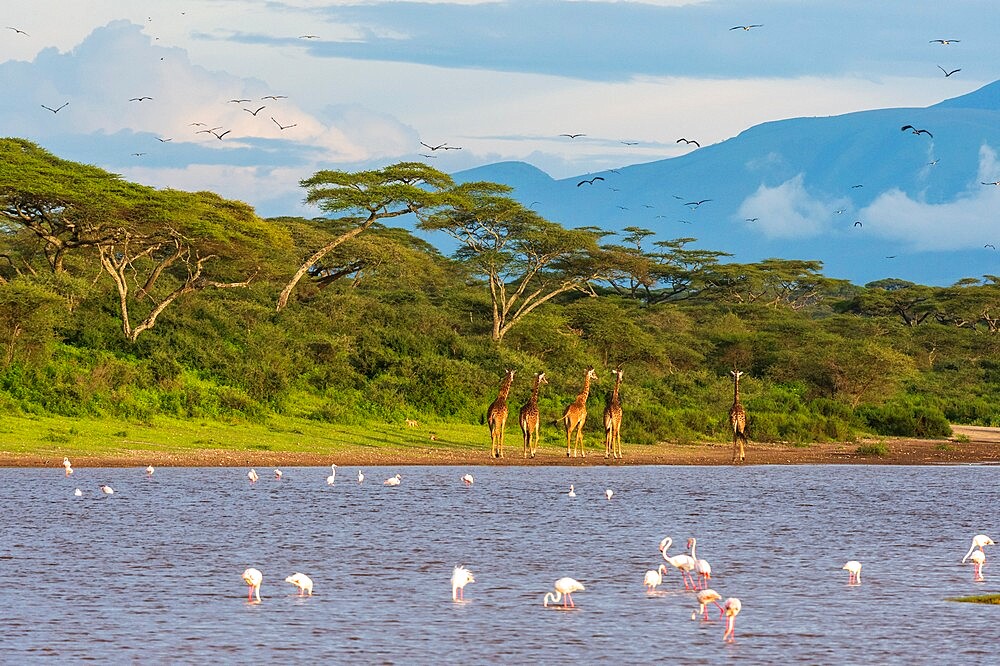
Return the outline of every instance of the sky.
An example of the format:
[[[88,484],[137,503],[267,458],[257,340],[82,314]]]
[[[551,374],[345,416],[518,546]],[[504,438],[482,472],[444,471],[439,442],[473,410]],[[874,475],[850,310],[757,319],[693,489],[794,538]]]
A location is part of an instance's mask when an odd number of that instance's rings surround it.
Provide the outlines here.
[[[29,138],[64,158],[95,164],[142,184],[191,190],[209,190],[253,204],[261,215],[319,214],[303,204],[299,181],[322,169],[361,169],[417,159],[449,173],[505,160],[522,160],[558,178],[683,155],[696,147],[676,141],[683,136],[709,146],[762,122],[802,116],[827,116],[874,108],[928,106],[1000,79],[1000,43],[994,32],[1000,12],[994,0],[920,1],[791,0],[527,1],[492,2],[263,0],[36,0],[4,4],[0,21],[0,125],[5,135]]]

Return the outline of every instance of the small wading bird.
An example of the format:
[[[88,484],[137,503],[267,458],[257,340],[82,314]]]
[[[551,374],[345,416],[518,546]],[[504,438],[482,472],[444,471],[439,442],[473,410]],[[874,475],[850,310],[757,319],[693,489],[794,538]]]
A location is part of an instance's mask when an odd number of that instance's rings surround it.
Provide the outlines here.
[[[562,600],[563,608],[575,607],[571,594],[578,591],[584,591],[586,587],[578,581],[569,577],[564,577],[557,580],[554,585],[555,592],[546,593],[543,599],[543,606],[548,607],[549,603],[558,603]]]
[[[570,488],[567,494],[570,497],[576,497],[574,486],[571,484]]]
[[[709,621],[707,606],[709,603],[713,603],[720,609],[720,617],[725,614],[725,609],[719,602],[721,595],[713,589],[707,588],[698,592],[696,596],[699,604],[698,610],[692,612],[691,619],[695,620],[700,613],[703,620]]]
[[[41,107],[50,111],[54,113],[58,113],[58,112],[69,104],[68,100],[67,102],[66,102],[62,105],[56,108],[52,108],[45,105],[44,104],[40,105]]]
[[[247,477],[251,483],[255,483],[258,479],[259,477],[255,470],[256,469],[252,469],[247,473]]]
[[[77,488],[76,490],[75,488],[74,495],[77,497],[81,497],[83,494],[81,489]]]
[[[939,65],[938,64],[938,68],[943,72],[945,77],[949,77],[954,74],[961,71],[961,68],[959,68],[949,71]]]
[[[472,572],[463,566],[454,567],[451,579],[453,601],[464,600],[464,587],[469,583],[475,582]]]
[[[147,476],[151,476],[154,474],[155,470],[153,466],[149,465],[146,469],[145,471],[147,475]]]
[[[334,485],[336,476],[337,466],[336,464],[331,464],[331,473],[326,479],[327,485]]]
[[[665,561],[672,566],[681,572],[685,590],[690,589],[696,589],[693,579],[691,579],[690,572],[694,570],[696,566],[695,560],[690,556],[686,554],[681,554],[674,556],[669,556],[668,551],[672,543],[671,537],[666,537],[659,543],[659,548]]]
[[[460,478],[466,486],[472,486],[474,482],[474,478],[472,474],[467,473]]]
[[[401,482],[401,474],[396,474],[396,475],[385,480],[383,483],[384,486],[399,486]]]
[[[298,124],[283,125],[277,121],[277,120],[272,117],[271,116],[271,120],[278,126],[280,130],[283,130],[298,126],[296,125]]]
[[[980,550],[977,550],[970,555],[969,559],[974,565],[974,581],[980,581],[984,580],[982,573],[982,568],[986,560],[984,552]]]
[[[298,588],[298,596],[312,596],[313,592],[313,582],[307,575],[297,572],[289,576],[284,580]]]
[[[681,137],[674,143],[679,143],[692,144],[700,148],[700,143],[696,140],[691,140]]]
[[[861,584],[861,574],[862,564],[858,561],[851,560],[851,561],[846,562],[842,569],[849,571],[849,584],[856,585]]]
[[[596,176],[592,178],[582,180],[577,183],[577,188],[585,184],[594,184],[594,182],[599,180],[603,181],[606,179],[600,176]]]
[[[750,24],[752,25],[747,25],[735,26],[729,29],[734,30],[741,29],[745,31],[748,31],[753,28],[759,27],[763,27],[763,24]]]
[[[654,592],[656,587],[662,584],[663,576],[667,571],[666,565],[660,564],[657,570],[648,570],[645,574],[643,583],[647,589],[647,593],[650,593]]]
[[[283,476],[283,472],[279,469],[274,469],[274,474],[275,480],[281,481],[279,480],[281,480]]]
[[[698,575],[699,579],[699,583],[701,583],[703,588],[708,588],[708,582],[711,578],[712,570],[710,564],[707,560],[698,558],[696,554],[696,538],[692,537],[688,539],[687,547],[691,550],[690,557],[695,560],[695,571]]]
[[[916,135],[922,134],[926,134],[933,139],[933,135],[928,130],[924,129],[918,129],[911,125],[905,125],[900,128],[902,131],[911,130],[912,133]]]
[[[362,484],[364,480],[365,476],[361,470],[358,470],[357,481],[358,479],[358,484]]]
[[[605,493],[607,500],[611,500],[614,494],[613,490],[609,488],[610,489],[606,489]]]
[[[260,588],[262,581],[262,574],[260,570],[251,567],[246,569],[242,575],[242,579],[248,586],[248,595],[247,600],[252,601],[255,597],[257,602],[260,602]]]
[[[723,636],[723,641],[733,642],[735,639],[735,617],[741,612],[741,601],[737,598],[727,598],[723,604],[722,613],[727,619],[725,632]]]

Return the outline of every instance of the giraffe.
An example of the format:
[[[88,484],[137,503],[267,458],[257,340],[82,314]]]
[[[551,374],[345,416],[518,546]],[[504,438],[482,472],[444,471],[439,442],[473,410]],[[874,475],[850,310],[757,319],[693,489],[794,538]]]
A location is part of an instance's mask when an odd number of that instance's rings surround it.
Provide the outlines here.
[[[523,457],[527,458],[530,450],[530,457],[534,458],[538,447],[539,437],[540,414],[538,406],[538,400],[540,385],[548,383],[544,372],[536,373],[530,400],[521,407],[519,414],[519,423],[523,434],[524,442]]]
[[[606,448],[605,458],[613,457],[617,459],[622,457],[620,431],[623,413],[621,405],[619,392],[623,377],[623,371],[620,367],[612,371],[616,378],[613,390],[609,397],[604,413],[605,444]]]
[[[733,404],[729,412],[729,419],[733,432],[733,463],[744,462],[745,458],[744,445],[748,443],[748,439],[746,435],[746,422],[747,418],[745,410],[740,402],[739,395],[739,379],[744,373],[735,369],[730,372],[734,379],[734,399]]]
[[[502,458],[505,428],[508,412],[507,398],[514,376],[515,370],[508,369],[500,385],[498,396],[487,410],[487,420],[491,434],[492,446],[491,456],[495,458]]]
[[[571,456],[571,442],[573,431],[577,429],[576,445],[572,452],[574,458],[578,449],[582,458],[586,456],[583,444],[583,431],[587,415],[586,403],[589,393],[591,380],[598,381],[593,367],[589,367],[585,372],[583,388],[576,398],[574,402],[567,407],[562,418],[566,430],[567,448],[567,457]]]

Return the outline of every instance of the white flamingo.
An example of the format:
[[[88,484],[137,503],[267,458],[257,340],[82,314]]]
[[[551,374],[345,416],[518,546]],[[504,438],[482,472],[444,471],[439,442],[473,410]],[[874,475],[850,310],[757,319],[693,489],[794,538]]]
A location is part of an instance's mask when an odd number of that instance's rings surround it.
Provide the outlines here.
[[[401,481],[401,475],[397,473],[396,475],[385,480],[383,483],[384,486],[396,486],[400,485]]]
[[[568,494],[569,497],[576,497],[574,486],[571,484]]]
[[[460,478],[466,486],[472,486],[474,482],[474,478],[472,474],[467,473]]]
[[[296,572],[290,576],[286,577],[285,581],[294,585],[298,588],[298,596],[312,596],[313,592],[313,582],[310,577],[304,574]]]
[[[100,490],[106,495],[111,495],[115,492],[114,491],[112,487],[108,485],[100,485]]]
[[[74,492],[74,495],[77,497],[81,497],[83,494],[81,489],[77,488],[76,488]]]
[[[995,542],[991,538],[984,534],[980,534],[973,537],[972,543],[969,550],[963,558],[961,563],[965,563],[967,559],[971,556],[977,547],[982,553],[985,545],[995,545]]]
[[[722,596],[712,588],[706,588],[698,592],[696,596],[699,604],[699,609],[692,612],[691,619],[696,619],[697,615],[701,614],[704,620],[709,620],[707,606],[710,603],[714,603],[720,610],[720,618],[724,613],[724,607],[718,603]]]
[[[982,573],[982,568],[985,563],[986,558],[984,552],[980,550],[977,550],[969,555],[967,559],[971,560],[974,566],[974,580],[979,581],[984,580]]]
[[[700,587],[707,589],[711,576],[712,571],[711,566],[707,560],[697,558],[696,551],[696,538],[692,537],[688,541],[688,547],[691,551],[690,555],[695,561],[695,571],[698,575],[699,579]]]
[[[849,584],[861,584],[861,574],[862,564],[858,561],[853,560],[846,562],[842,569],[849,571]]]
[[[258,569],[250,567],[243,572],[242,577],[243,581],[249,586],[247,600],[250,601],[255,597],[257,602],[260,602],[260,588],[262,581],[262,573]]]
[[[741,601],[737,598],[727,598],[722,607],[722,613],[727,619],[725,632],[723,636],[724,641],[731,642],[735,640],[735,618],[741,610]]]
[[[656,587],[662,584],[663,576],[667,571],[665,564],[660,564],[657,570],[648,570],[645,574],[643,583],[647,588],[647,592],[651,593],[654,592]]]
[[[609,488],[610,489],[606,489],[605,493],[607,500],[611,500],[614,494],[613,490]]]
[[[65,472],[65,476],[69,476],[73,474],[73,471],[70,460],[66,457],[64,457],[63,464],[62,462]]]
[[[327,485],[334,485],[336,476],[337,466],[336,464],[331,464],[331,473],[326,479]]]
[[[256,473],[255,469],[251,469],[247,474],[247,477],[251,483],[255,483],[259,478],[258,474]]]
[[[469,583],[475,582],[472,572],[463,566],[455,566],[453,572],[451,579],[453,601],[464,600],[464,587]]]
[[[283,472],[279,469],[275,469],[274,472],[275,479],[279,481],[281,480],[283,476]]]
[[[148,465],[145,471],[146,471],[147,476],[151,476],[154,474],[155,470],[153,466],[149,464],[149,467]]]
[[[358,477],[357,475],[358,484],[362,484],[364,480],[365,476],[361,470],[358,470]]]
[[[693,579],[689,573],[695,569],[696,563],[692,557],[686,554],[681,554],[674,556],[669,556],[667,552],[672,544],[672,538],[666,537],[659,543],[659,549],[662,553],[663,557],[666,562],[680,571],[683,579],[685,590],[690,589],[696,589]]]
[[[562,601],[563,607],[576,607],[570,595],[574,592],[585,590],[585,587],[578,581],[569,577],[564,577],[557,580],[554,585],[555,591],[547,593],[543,599],[543,606],[547,607],[550,602],[555,603]]]

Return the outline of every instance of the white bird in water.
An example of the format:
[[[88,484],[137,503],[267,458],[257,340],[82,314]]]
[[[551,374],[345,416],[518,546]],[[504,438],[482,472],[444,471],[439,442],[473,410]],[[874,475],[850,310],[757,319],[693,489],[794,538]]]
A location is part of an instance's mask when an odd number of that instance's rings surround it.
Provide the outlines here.
[[[65,472],[65,476],[69,476],[73,474],[73,471],[70,460],[66,457],[64,457],[63,464],[62,462]]]
[[[723,637],[724,641],[732,642],[735,638],[735,618],[741,610],[741,601],[737,598],[727,598],[722,607],[722,614],[727,618],[726,629]]]
[[[571,484],[568,494],[569,497],[576,497],[576,492],[575,494],[574,486]]]
[[[697,558],[696,551],[696,538],[690,537],[687,545],[691,552],[690,554],[695,563],[695,571],[698,575],[702,588],[708,588],[708,582],[711,578],[712,568],[707,560]],[[698,585],[694,587],[697,589]]]
[[[297,572],[286,578],[285,581],[294,585],[298,588],[298,596],[312,596],[313,592],[313,582],[307,575]]]
[[[474,478],[472,474],[467,473],[460,478],[466,486],[472,486],[474,482]]]
[[[451,579],[453,601],[464,600],[464,587],[469,583],[475,582],[472,572],[463,566],[455,566]]]
[[[76,490],[75,488],[74,495],[77,497],[81,497],[83,494],[81,489],[77,488]]]
[[[361,470],[358,470],[358,484],[362,484],[364,480],[365,476]]]
[[[615,492],[611,489],[606,489],[605,494],[608,500],[611,500]]]
[[[337,466],[336,464],[331,464],[331,474],[327,477],[326,481],[327,485],[334,485],[335,481]]]
[[[279,481],[281,480],[283,476],[283,472],[279,469],[275,469],[274,472],[275,479]]]
[[[690,589],[696,589],[693,579],[691,579],[690,572],[694,570],[696,566],[696,561],[690,556],[686,554],[681,554],[674,556],[669,556],[667,552],[672,544],[672,538],[666,537],[659,543],[659,548],[665,561],[672,566],[679,570],[682,574],[685,590],[689,589],[689,578],[690,580]]]
[[[100,485],[100,490],[106,495],[111,495],[115,492],[114,491],[112,487],[108,485]]]
[[[258,474],[256,473],[255,469],[251,469],[247,474],[247,478],[249,479],[251,483],[255,483],[259,478]]]
[[[995,542],[991,538],[984,534],[980,534],[973,537],[972,543],[969,550],[963,558],[961,563],[965,563],[968,558],[970,558],[976,548],[977,548],[982,552],[985,545],[995,545]]]
[[[704,620],[708,620],[707,604],[714,603],[720,610],[720,617],[726,610],[718,603],[721,598],[720,594],[711,588],[707,588],[698,592],[696,596],[699,604],[699,609],[692,612],[691,619],[695,620],[698,614],[702,615]]]
[[[401,479],[401,474],[396,474],[396,475],[385,480],[383,483],[384,486],[396,486],[400,485]]]
[[[849,571],[849,584],[855,585],[861,583],[861,574],[862,564],[858,561],[851,560],[851,561],[846,562],[842,569]]]
[[[985,563],[986,558],[984,553],[981,549],[969,554],[968,558],[974,565],[974,581],[980,581],[984,580],[982,573],[982,568]]]
[[[662,584],[663,574],[667,572],[666,566],[664,564],[660,564],[657,570],[648,570],[645,574],[643,584],[647,587],[647,592],[651,593],[654,592],[656,587]]]
[[[149,465],[146,469],[145,471],[147,475],[147,476],[151,476],[154,474],[155,470],[153,466]]]
[[[242,575],[242,579],[249,587],[247,600],[251,602],[255,596],[257,601],[260,602],[260,588],[262,581],[262,574],[260,570],[251,567],[246,569]]]
[[[547,607],[550,602],[555,603],[562,601],[563,607],[576,607],[570,595],[574,592],[585,590],[585,587],[578,581],[569,577],[564,577],[557,580],[554,585],[555,592],[546,593],[543,599],[543,606]]]

